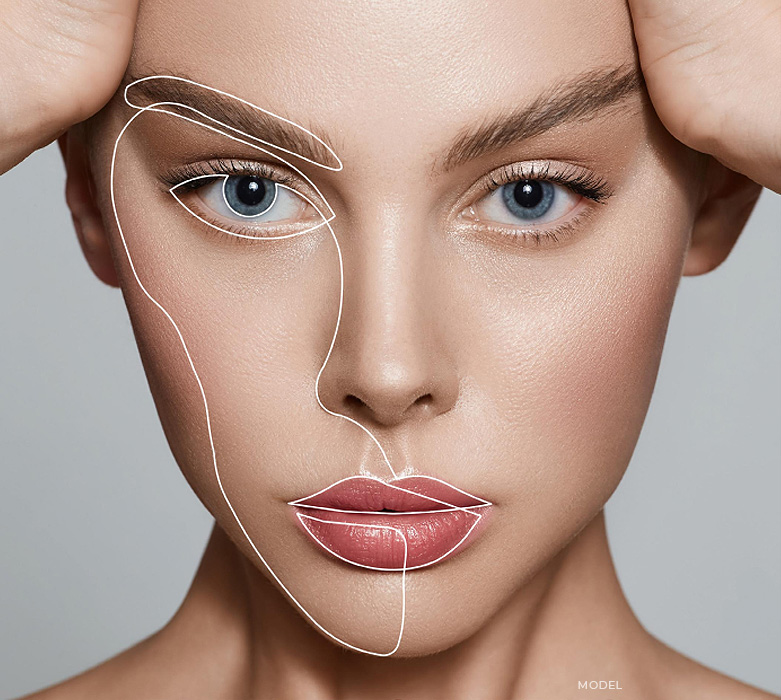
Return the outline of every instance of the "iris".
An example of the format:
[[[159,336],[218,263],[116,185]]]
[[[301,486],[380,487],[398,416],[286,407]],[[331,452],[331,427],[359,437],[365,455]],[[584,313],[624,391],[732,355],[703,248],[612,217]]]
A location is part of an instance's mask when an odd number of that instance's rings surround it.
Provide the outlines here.
[[[241,216],[250,217],[258,216],[268,210],[273,204],[276,198],[276,183],[270,180],[254,176],[229,176],[224,181],[223,190],[225,201],[229,208]]]
[[[502,199],[506,207],[512,215],[525,220],[533,220],[543,216],[552,208],[555,197],[555,187],[549,182],[545,181],[524,179],[502,186]]]

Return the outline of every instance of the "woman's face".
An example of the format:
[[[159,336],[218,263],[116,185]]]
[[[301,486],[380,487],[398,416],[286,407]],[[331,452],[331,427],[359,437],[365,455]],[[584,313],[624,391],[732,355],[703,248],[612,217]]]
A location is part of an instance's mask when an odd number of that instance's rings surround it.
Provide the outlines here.
[[[454,514],[481,521],[467,544],[445,560],[406,573],[405,626],[399,654],[416,655],[439,651],[471,635],[538,574],[601,509],[629,463],[648,405],[694,216],[691,156],[662,129],[631,78],[636,57],[625,3],[547,1],[530,8],[511,1],[446,0],[425,3],[269,2],[253,5],[195,0],[189,3],[142,2],[130,75],[179,75],[234,95],[310,130],[332,148],[344,165],[338,172],[280,152],[287,162],[176,114],[143,113],[131,124],[117,148],[114,191],[127,252],[111,217],[109,163],[117,135],[134,112],[117,98],[93,135],[95,175],[124,293],[157,407],[174,455],[197,495],[261,574],[285,587],[322,629],[357,648],[382,653],[392,650],[400,633],[403,575],[346,564],[317,544],[290,503],[355,475],[424,475],[453,485],[494,505]],[[436,538],[441,522],[412,517],[410,529],[384,530],[386,550],[398,553],[405,534]],[[279,146],[286,135],[259,119],[256,135]],[[360,526],[351,534],[357,545],[371,547],[378,528]],[[335,216],[329,226],[314,227],[329,206]],[[222,107],[200,96],[199,109]],[[198,176],[197,187],[177,185]]]

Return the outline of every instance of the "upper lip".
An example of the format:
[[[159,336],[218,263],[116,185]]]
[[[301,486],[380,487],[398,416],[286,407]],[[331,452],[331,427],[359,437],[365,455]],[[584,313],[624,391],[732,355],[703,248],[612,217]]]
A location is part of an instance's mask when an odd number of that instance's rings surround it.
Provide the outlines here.
[[[440,479],[424,475],[415,475],[384,481],[376,477],[354,476],[342,479],[315,493],[288,503],[293,506],[326,510],[373,513],[409,513],[435,511],[474,509],[492,505],[488,501],[468,493]]]

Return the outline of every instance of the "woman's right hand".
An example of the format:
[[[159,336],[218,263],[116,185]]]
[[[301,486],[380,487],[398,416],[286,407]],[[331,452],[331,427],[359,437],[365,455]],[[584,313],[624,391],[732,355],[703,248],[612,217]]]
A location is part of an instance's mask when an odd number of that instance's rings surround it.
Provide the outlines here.
[[[138,0],[0,0],[0,174],[10,169],[35,150],[53,141],[69,127],[92,116],[111,98],[122,80],[131,52]]]

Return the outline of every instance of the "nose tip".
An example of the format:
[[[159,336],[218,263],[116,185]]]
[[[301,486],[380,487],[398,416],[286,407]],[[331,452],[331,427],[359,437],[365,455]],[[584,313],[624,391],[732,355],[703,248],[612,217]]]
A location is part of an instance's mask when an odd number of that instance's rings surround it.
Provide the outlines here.
[[[392,331],[386,327],[368,326],[356,323],[336,344],[333,353],[322,374],[318,390],[323,405],[330,410],[347,416],[366,426],[390,427],[433,418],[447,412],[455,405],[459,392],[459,380],[453,364],[442,346],[423,334],[403,333],[397,324]]]
[[[436,389],[422,377],[416,378],[403,368],[397,365],[377,369],[371,374],[354,374],[349,390],[345,391],[341,401],[340,412],[364,423],[371,423],[386,427],[395,426],[405,422],[412,422],[437,416],[452,407],[453,401],[444,395],[442,389]]]
[[[343,303],[330,355],[321,373],[319,388],[321,402],[328,410],[345,415],[364,425],[387,427],[434,418],[448,411],[455,405],[459,391],[459,375],[451,352],[453,339],[446,287],[440,284],[438,250],[425,230],[416,228],[412,213],[407,211],[397,220],[394,208],[388,213],[383,209],[379,216],[360,216],[345,233],[347,243],[344,247]]]

